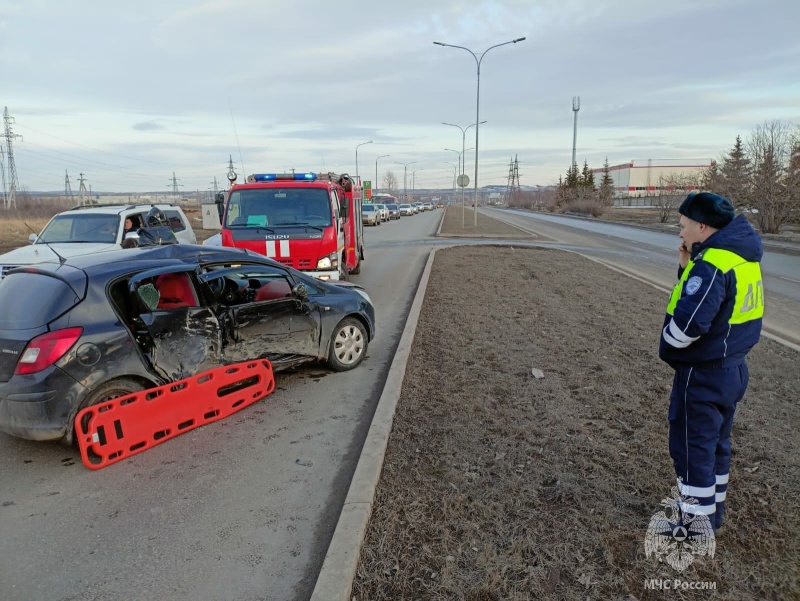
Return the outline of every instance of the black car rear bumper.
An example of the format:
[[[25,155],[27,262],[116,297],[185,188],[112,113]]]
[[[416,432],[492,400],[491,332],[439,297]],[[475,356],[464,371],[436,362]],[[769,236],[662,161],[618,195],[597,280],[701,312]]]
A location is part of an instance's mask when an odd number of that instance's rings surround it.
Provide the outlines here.
[[[15,376],[8,382],[0,385],[0,431],[18,437],[33,440],[51,440],[63,438],[67,434],[70,418],[78,402],[87,392],[85,388],[58,368],[54,367],[32,376]]]

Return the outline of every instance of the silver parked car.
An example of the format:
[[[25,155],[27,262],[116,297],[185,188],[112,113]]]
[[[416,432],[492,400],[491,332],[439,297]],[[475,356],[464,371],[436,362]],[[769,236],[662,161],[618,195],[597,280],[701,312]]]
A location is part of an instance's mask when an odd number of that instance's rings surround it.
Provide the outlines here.
[[[364,204],[362,207],[362,223],[365,225],[371,225],[376,226],[380,225],[381,221],[380,214],[375,205],[369,204]]]

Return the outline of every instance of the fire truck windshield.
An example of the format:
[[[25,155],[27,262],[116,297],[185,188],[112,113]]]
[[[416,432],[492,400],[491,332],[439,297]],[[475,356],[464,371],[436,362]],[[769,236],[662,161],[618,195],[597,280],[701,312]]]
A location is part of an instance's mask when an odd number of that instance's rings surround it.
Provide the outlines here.
[[[323,228],[331,225],[331,202],[328,191],[322,188],[285,187],[287,188],[265,188],[233,191],[230,195],[225,223],[229,227],[267,227],[296,226],[305,225],[316,228]]]

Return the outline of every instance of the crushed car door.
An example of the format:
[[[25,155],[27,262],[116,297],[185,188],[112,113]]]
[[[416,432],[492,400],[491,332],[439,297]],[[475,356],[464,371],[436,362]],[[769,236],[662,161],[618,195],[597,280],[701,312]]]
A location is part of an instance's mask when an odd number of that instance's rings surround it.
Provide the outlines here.
[[[277,361],[299,356],[318,357],[321,335],[319,305],[305,295],[302,299],[294,290],[295,282],[285,270],[263,265],[246,264],[205,273],[201,277],[216,294],[227,317],[219,319],[230,322],[231,326],[226,333],[231,339],[224,342],[225,358],[230,361],[242,361],[262,357]]]
[[[206,306],[195,285],[195,268],[179,268],[172,267],[150,270],[139,274],[129,281],[129,290],[133,298],[137,314],[133,319],[136,339],[153,370],[167,381],[179,380],[223,364],[222,343],[222,332],[219,321],[210,307]]]

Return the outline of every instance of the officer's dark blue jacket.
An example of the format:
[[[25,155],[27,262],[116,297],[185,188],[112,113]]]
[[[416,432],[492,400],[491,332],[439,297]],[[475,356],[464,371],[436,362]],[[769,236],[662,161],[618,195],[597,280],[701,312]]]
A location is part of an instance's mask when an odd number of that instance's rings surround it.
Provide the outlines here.
[[[763,287],[758,263],[764,254],[760,238],[744,216],[740,215],[703,242],[693,244],[690,261],[685,270],[679,268],[680,281],[673,292],[662,329],[659,351],[660,358],[675,368],[692,366],[701,367],[720,367],[741,364],[747,353],[759,341],[763,311]]]

